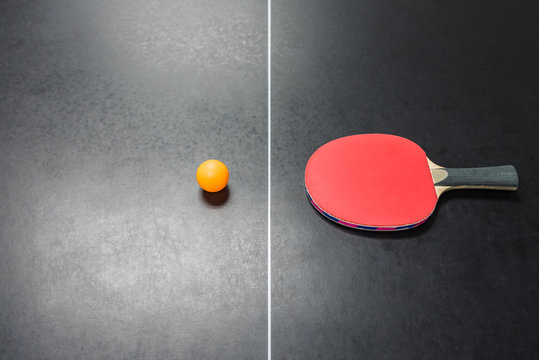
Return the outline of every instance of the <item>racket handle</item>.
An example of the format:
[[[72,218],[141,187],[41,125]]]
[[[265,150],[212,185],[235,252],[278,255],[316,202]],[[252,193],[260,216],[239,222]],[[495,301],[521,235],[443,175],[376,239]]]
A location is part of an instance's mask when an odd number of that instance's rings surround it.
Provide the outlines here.
[[[432,169],[433,177],[437,179],[436,186],[447,186],[453,188],[486,189],[507,190],[516,190],[518,186],[518,175],[516,169],[511,165],[504,165],[504,166],[469,168],[444,168]]]

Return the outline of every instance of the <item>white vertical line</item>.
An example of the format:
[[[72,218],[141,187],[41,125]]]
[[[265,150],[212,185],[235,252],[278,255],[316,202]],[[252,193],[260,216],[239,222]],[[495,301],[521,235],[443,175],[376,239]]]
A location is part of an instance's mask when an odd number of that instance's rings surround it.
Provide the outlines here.
[[[268,285],[267,292],[268,296],[267,303],[267,312],[268,316],[267,323],[267,339],[268,353],[267,351],[268,360],[271,360],[271,292],[272,288],[271,281],[272,277],[271,276],[271,0],[268,0],[267,7],[267,22],[268,32],[267,55],[267,78],[268,88],[267,92],[268,96],[267,102],[268,116],[267,140],[268,150],[268,185],[267,183],[268,190],[267,195],[268,199],[267,220],[267,229],[268,241],[267,254],[268,264],[267,269]]]

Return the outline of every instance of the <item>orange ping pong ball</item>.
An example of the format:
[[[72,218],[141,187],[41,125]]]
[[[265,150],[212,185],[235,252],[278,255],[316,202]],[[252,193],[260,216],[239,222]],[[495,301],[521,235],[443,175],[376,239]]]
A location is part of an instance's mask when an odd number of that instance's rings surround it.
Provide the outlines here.
[[[197,181],[201,188],[208,192],[217,192],[221,190],[226,187],[229,177],[229,173],[227,168],[223,162],[213,159],[205,161],[198,167],[196,175]]]

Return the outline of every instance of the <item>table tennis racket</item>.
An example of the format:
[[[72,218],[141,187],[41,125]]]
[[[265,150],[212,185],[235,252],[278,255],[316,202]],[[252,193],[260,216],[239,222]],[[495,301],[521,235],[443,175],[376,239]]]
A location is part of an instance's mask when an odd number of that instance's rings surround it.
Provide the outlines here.
[[[514,167],[510,165],[491,167],[467,168],[445,168],[434,163],[428,159],[425,152],[415,143],[402,137],[384,134],[361,134],[336,139],[322,146],[312,154],[305,168],[305,185],[308,197],[314,207],[326,217],[342,225],[358,229],[386,231],[409,229],[424,223],[434,211],[438,198],[446,191],[453,189],[479,189],[516,190],[518,186],[518,176]]]

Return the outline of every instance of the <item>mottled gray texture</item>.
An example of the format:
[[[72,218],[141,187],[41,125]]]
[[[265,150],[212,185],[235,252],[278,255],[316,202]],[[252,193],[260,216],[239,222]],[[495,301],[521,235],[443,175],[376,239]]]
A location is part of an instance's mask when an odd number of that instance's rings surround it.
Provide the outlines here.
[[[262,1],[44,1],[2,1],[0,14],[0,359],[250,359],[263,357],[266,352],[266,243],[266,158],[266,4]],[[199,162],[216,157],[227,164],[231,173],[227,197],[204,195],[196,183],[195,174]]]
[[[266,177],[266,2],[241,0],[133,1],[2,1],[0,14],[0,359],[260,359],[266,356]],[[272,191],[273,321],[273,359],[298,359],[537,358],[539,251],[537,140],[539,109],[539,33],[536,3],[417,2],[320,0],[273,1],[273,184]],[[445,194],[429,222],[414,230],[393,234],[357,232],[324,220],[308,202],[303,185],[303,168],[314,149],[335,137],[364,132],[386,132],[408,137],[423,147],[434,162],[451,167],[515,164],[521,178],[517,193],[468,191]],[[213,196],[200,192],[193,177],[198,163],[215,156],[231,167],[229,190]]]
[[[273,185],[272,189],[273,279],[273,353],[275,359],[531,359],[539,358],[539,191],[537,157],[539,153],[539,39],[538,4],[534,2],[413,1],[273,0]],[[308,157],[321,145],[340,136],[372,132],[390,133],[406,137],[421,145],[433,162],[450,168],[514,164],[521,178],[518,192],[456,191],[444,194],[429,222],[413,230],[391,234],[356,231],[339,226],[324,218],[310,205],[304,190],[303,173]]]

